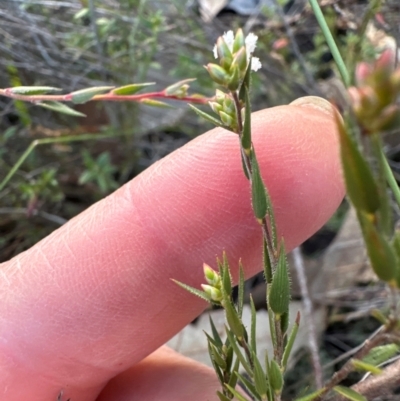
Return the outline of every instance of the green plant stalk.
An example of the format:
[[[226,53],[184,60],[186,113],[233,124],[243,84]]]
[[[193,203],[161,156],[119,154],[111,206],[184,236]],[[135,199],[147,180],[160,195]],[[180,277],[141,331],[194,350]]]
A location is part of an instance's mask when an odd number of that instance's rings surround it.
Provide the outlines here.
[[[387,182],[391,189],[393,193],[395,199],[398,205],[400,205],[400,190],[396,180],[390,167],[386,157],[382,149],[381,150],[381,157],[385,175]]]
[[[327,24],[321,9],[318,3],[318,0],[309,0],[309,2],[327,43],[341,75],[343,82],[347,88],[350,84],[350,77],[349,73],[337,46],[332,34]]]
[[[45,138],[34,140],[28,147],[11,169],[4,179],[0,182],[0,190],[1,192],[10,180],[15,174],[31,153],[36,147],[40,145],[57,143],[72,142],[91,140],[107,138],[116,135],[114,134],[100,134],[96,135],[90,134],[75,136],[68,136],[56,138]]]

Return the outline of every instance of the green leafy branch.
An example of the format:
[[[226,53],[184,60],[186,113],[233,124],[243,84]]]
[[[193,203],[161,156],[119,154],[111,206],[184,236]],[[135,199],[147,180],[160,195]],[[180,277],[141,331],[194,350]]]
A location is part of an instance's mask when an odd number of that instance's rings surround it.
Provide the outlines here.
[[[119,87],[105,86],[86,88],[66,94],[57,95],[53,93],[62,91],[62,89],[53,87],[41,86],[20,86],[4,89],[0,89],[0,96],[7,97],[16,100],[29,102],[48,109],[65,114],[77,117],[82,117],[86,116],[63,103],[70,102],[74,104],[82,104],[91,101],[134,101],[151,106],[162,107],[170,107],[169,104],[156,99],[172,100],[203,104],[208,102],[209,99],[199,94],[188,95],[189,83],[196,79],[185,79],[169,86],[163,90],[160,91],[138,94],[138,92],[155,83],[146,83],[132,84]]]

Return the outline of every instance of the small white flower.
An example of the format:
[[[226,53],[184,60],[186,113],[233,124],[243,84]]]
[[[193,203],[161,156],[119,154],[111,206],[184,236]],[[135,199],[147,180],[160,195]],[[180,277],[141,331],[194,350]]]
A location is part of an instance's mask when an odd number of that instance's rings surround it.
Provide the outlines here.
[[[262,66],[260,60],[256,57],[250,57],[254,51],[256,47],[256,43],[258,39],[258,36],[250,32],[245,39],[245,43],[248,62],[251,58],[251,70],[255,71],[259,70]],[[234,38],[234,34],[232,30],[224,33],[223,36],[225,42],[231,51],[233,50]],[[217,45],[214,45],[213,52],[215,60],[218,56]]]
[[[254,71],[258,71],[262,66],[262,65],[258,57],[252,57],[251,62],[251,69]]]

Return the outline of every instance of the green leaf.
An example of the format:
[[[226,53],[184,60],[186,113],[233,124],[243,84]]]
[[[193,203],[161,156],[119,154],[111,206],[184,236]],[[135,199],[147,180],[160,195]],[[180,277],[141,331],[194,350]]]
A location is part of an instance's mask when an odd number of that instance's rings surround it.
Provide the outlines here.
[[[105,86],[101,87],[96,87],[88,88],[76,91],[71,93],[71,101],[75,104],[82,104],[87,102],[97,95],[102,94],[109,91],[115,87],[112,86]]]
[[[256,354],[253,352],[252,357],[253,357],[254,369],[254,382],[256,389],[258,393],[261,397],[262,399],[266,399],[268,391],[268,383],[266,377],[266,375],[258,359]]]
[[[395,253],[396,257],[396,275],[395,279],[396,279],[397,288],[400,288],[400,232],[399,230],[395,230],[394,237],[392,243],[392,247]]]
[[[388,344],[379,346],[372,348],[370,352],[362,360],[363,362],[377,366],[387,361],[394,356],[400,351],[400,347],[395,344]]]
[[[209,114],[190,104],[187,105],[193,110],[201,117],[210,122],[216,126],[217,126],[230,130],[230,128],[225,126],[221,121]]]
[[[320,396],[325,390],[326,389],[322,388],[312,393],[300,398],[295,399],[294,401],[311,401]]]
[[[281,391],[283,386],[283,377],[282,373],[278,364],[275,360],[271,360],[269,368],[269,374],[268,376],[270,385],[276,394],[280,394]]]
[[[120,96],[127,96],[132,95],[138,92],[144,88],[155,84],[154,82],[149,82],[151,83],[131,84],[127,85],[116,88],[112,90],[112,94]]]
[[[46,94],[60,91],[63,89],[53,87],[41,86],[18,86],[16,87],[10,88],[11,93],[18,95],[24,95],[29,96]]]
[[[233,305],[230,299],[224,293],[224,303],[223,308],[224,306],[227,322],[229,327],[238,339],[240,341],[244,339],[245,334],[245,330],[243,325],[238,315],[236,310]]]
[[[382,370],[375,366],[371,364],[355,359],[354,360],[353,358],[352,363],[353,366],[356,370],[361,371],[369,372],[375,375],[378,375],[382,373]]]
[[[252,194],[252,204],[254,213],[256,218],[260,221],[266,216],[267,210],[267,205],[266,192],[264,184],[262,180],[258,164],[255,153],[253,148],[251,154],[252,176],[251,184]]]
[[[295,340],[298,332],[300,319],[300,314],[298,311],[297,315],[296,320],[289,335],[287,343],[285,347],[284,352],[282,358],[282,364],[283,372],[284,370],[285,372],[287,365],[293,346]]]
[[[185,79],[178,82],[174,84],[169,86],[165,89],[164,88],[164,93],[169,96],[174,95],[185,85],[196,80],[196,78],[191,78],[193,79]]]
[[[85,17],[90,13],[89,8],[87,8],[85,7],[78,11],[73,17],[74,20],[77,20]]]
[[[250,156],[252,143],[251,134],[251,107],[250,103],[249,94],[247,89],[246,86],[244,90],[245,92],[245,111],[243,129],[241,139],[241,145],[245,152],[247,156]]]
[[[233,348],[233,349],[241,364],[246,371],[249,376],[251,377],[253,376],[253,372],[248,362],[245,357],[240,350],[236,339],[231,331],[228,327],[226,327],[226,331],[230,344]]]
[[[238,392],[233,388],[227,384],[226,385],[226,386],[229,390],[236,398],[237,400],[242,401],[249,401],[249,400]]]
[[[173,108],[175,107],[171,105],[164,102],[153,99],[143,99],[139,101],[141,102],[139,103],[145,104],[151,106],[162,108]]]
[[[231,372],[231,376],[228,383],[233,389],[236,385],[238,380],[238,376],[237,372],[239,371],[240,365],[240,360],[237,358],[236,357],[235,363]],[[233,349],[231,346],[232,351],[233,353]]]
[[[272,272],[271,259],[269,254],[267,242],[263,236],[263,260],[264,274],[264,278],[266,283],[269,284],[272,282],[272,276],[273,278]]]
[[[230,270],[227,258],[226,253],[223,254],[223,259],[222,280],[222,286],[226,294],[226,295],[230,297],[232,293],[232,278],[230,272]]]
[[[242,315],[243,309],[244,299],[244,290],[245,284],[244,271],[243,266],[241,260],[239,262],[239,273],[238,292],[238,314],[241,319]]]
[[[220,401],[231,401],[231,398],[228,397],[219,391],[217,391],[217,396],[219,397]]]
[[[285,313],[286,313],[289,307],[290,299],[290,281],[286,257],[285,249],[283,241],[281,242],[278,261],[276,270],[274,273],[268,297],[268,303],[270,308],[275,314],[278,318]]]
[[[251,323],[250,342],[250,346],[253,351],[257,354],[257,350],[256,333],[256,312],[255,305],[253,299],[253,298],[250,294],[251,317]]]
[[[246,95],[245,92],[247,91],[245,90],[250,91],[251,85],[251,62],[249,62],[247,68],[242,84],[239,91],[239,99],[243,102],[245,103],[246,99],[245,100]]]
[[[253,397],[255,399],[259,399],[259,395],[255,387],[252,382],[242,375],[236,371],[236,375],[248,391]]]
[[[86,117],[85,114],[79,112],[62,103],[54,101],[47,101],[45,102],[35,103],[39,106],[64,114],[76,117]]]
[[[336,113],[335,117],[339,132],[341,157],[348,196],[356,209],[372,214],[376,212],[380,205],[379,193],[371,169],[359,150],[356,144],[349,134],[338,113]]]
[[[287,309],[287,311],[280,316],[280,321],[281,331],[283,335],[285,335],[288,329],[289,321],[289,309]]]
[[[354,390],[350,388],[342,386],[336,386],[332,389],[339,394],[352,401],[368,401],[367,398],[362,395]]]
[[[221,354],[220,354],[218,349],[211,343],[209,343],[209,346],[211,353],[212,358],[215,362],[222,370],[226,370],[227,366],[225,361]]]
[[[212,332],[213,338],[216,344],[220,347],[222,347],[223,343],[221,338],[218,332],[210,315],[209,318],[209,320]]]
[[[361,212],[358,215],[361,226],[364,239],[367,249],[372,268],[378,277],[382,280],[388,282],[393,280],[396,276],[397,261],[394,252],[389,243],[380,232],[379,232],[371,221],[369,216]]]
[[[209,341],[208,346],[208,348],[209,356],[213,366],[215,372],[218,378],[221,385],[224,386],[225,382],[224,379],[224,375],[221,369],[216,362],[213,355],[213,351],[211,347],[211,343]]]
[[[210,299],[205,292],[202,291],[190,286],[173,279],[170,279],[176,284],[190,293],[197,296],[206,301],[210,303],[211,301]]]

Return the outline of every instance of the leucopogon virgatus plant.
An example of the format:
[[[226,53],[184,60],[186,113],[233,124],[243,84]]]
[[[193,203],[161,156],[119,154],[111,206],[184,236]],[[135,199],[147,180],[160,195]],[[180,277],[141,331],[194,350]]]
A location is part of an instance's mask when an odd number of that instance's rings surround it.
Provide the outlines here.
[[[213,50],[217,62],[208,64],[206,68],[212,80],[220,86],[212,98],[188,93],[191,79],[186,79],[157,92],[139,93],[151,83],[132,84],[117,88],[110,86],[87,88],[67,94],[55,94],[61,89],[50,87],[19,87],[0,89],[0,95],[75,116],[79,114],[64,102],[76,104],[92,101],[136,101],[154,106],[167,106],[162,100],[172,99],[198,104],[209,104],[213,113],[207,113],[190,104],[197,114],[215,125],[237,134],[240,145],[240,154],[243,172],[249,183],[252,208],[263,237],[263,267],[267,290],[266,305],[273,348],[273,353],[260,360],[257,355],[255,306],[250,297],[251,323],[248,329],[242,322],[244,299],[244,270],[239,260],[238,300],[234,303],[231,271],[226,254],[216,261],[216,269],[203,265],[205,282],[200,290],[178,282],[181,287],[209,302],[223,308],[226,316],[226,337],[223,341],[211,320],[211,334],[207,334],[209,355],[222,388],[216,393],[221,401],[238,400],[280,401],[284,384],[284,376],[300,323],[300,316],[289,317],[290,279],[284,239],[278,237],[271,200],[262,178],[252,140],[250,92],[252,72],[261,68],[260,60],[252,55],[256,46],[257,36],[251,33],[245,36],[240,28],[235,34],[231,30],[219,38]],[[400,277],[400,231],[395,230],[388,185],[398,207],[400,203],[399,189],[383,152],[382,133],[400,127],[400,111],[396,102],[400,94],[400,69],[395,67],[393,54],[385,51],[376,62],[370,65],[363,63],[357,66],[355,86],[349,88],[349,108],[342,117],[336,113],[344,177],[349,198],[357,212],[371,265],[378,277],[389,285],[391,297],[390,308],[386,314],[374,310],[374,315],[382,324],[381,329],[358,348],[357,352],[319,389],[295,401],[306,401],[328,399],[334,391],[339,396],[355,401],[366,401],[369,388],[368,380],[350,388],[339,385],[352,371],[359,371],[385,375],[379,365],[398,353],[400,341],[399,299]],[[37,145],[87,139],[81,136],[77,138],[47,138],[34,141],[0,183],[1,191]],[[247,394],[237,387],[238,382],[246,389]],[[336,58],[340,56],[336,48],[333,52]],[[348,79],[341,64],[341,74]],[[367,142],[368,146],[363,147],[361,142]]]

